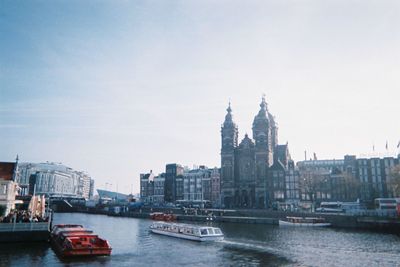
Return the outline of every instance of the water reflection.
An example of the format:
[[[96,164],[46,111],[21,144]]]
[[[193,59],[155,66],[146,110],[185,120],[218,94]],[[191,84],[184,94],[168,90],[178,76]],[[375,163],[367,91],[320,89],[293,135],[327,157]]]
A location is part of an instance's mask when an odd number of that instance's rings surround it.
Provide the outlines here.
[[[7,266],[8,263],[16,261],[26,266],[33,264],[39,264],[43,258],[48,257],[52,252],[49,244],[45,243],[31,242],[33,243],[20,243],[4,244],[0,244],[0,252],[1,250],[0,259],[0,266]]]

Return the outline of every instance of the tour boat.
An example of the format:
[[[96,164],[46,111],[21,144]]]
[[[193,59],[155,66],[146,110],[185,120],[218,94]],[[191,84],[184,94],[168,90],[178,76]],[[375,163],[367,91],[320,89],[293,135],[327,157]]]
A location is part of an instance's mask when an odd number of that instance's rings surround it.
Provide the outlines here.
[[[74,256],[91,256],[110,255],[112,248],[106,240],[99,237],[90,230],[86,229],[81,225],[63,224],[59,225],[55,225],[52,230],[50,237],[50,241],[53,247],[57,254],[61,256],[67,257]]]
[[[279,225],[284,226],[295,226],[314,227],[326,227],[331,225],[331,223],[326,222],[324,218],[308,217],[287,217],[286,220],[279,220]]]
[[[191,240],[196,241],[218,241],[223,240],[224,236],[220,228],[214,227],[194,225],[178,223],[162,222],[154,222],[150,227],[150,231],[154,233],[173,237]]]
[[[153,220],[162,221],[176,221],[177,217],[175,214],[168,214],[160,212],[155,212],[150,214],[150,218]]]

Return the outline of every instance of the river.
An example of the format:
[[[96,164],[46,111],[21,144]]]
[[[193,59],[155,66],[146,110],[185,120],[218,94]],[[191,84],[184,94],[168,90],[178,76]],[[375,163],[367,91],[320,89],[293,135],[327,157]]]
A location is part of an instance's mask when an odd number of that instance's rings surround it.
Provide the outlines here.
[[[113,248],[112,256],[83,259],[64,260],[57,257],[48,244],[35,243],[21,244],[0,244],[0,266],[164,266],[311,266],[400,266],[400,237],[396,235],[361,231],[349,231],[326,228],[315,229],[307,228],[296,228],[267,225],[240,224],[228,223],[218,225],[225,234],[225,240],[221,242],[203,243],[178,239],[149,233],[148,228],[152,221],[144,219],[112,217],[101,215],[94,215],[78,213],[57,213],[54,217],[54,223],[67,223],[82,224],[108,240]]]

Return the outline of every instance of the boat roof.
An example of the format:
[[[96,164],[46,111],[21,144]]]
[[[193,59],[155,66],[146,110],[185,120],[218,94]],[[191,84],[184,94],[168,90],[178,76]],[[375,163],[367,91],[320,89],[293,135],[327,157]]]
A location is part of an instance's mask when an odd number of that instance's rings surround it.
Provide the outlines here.
[[[86,229],[82,229],[80,230],[60,230],[59,233],[67,234],[70,233],[93,233],[93,231],[91,230]]]
[[[213,229],[217,228],[220,229],[217,227],[215,227],[203,225],[183,224],[185,223],[175,223],[167,222],[158,221],[153,223],[154,224],[158,224],[174,226],[181,227],[199,228],[213,228]]]
[[[82,225],[70,224],[58,224],[53,226],[53,230],[55,229],[59,231],[65,230],[68,229],[79,230],[83,229],[83,226]]]
[[[62,228],[60,229],[56,229],[56,230],[52,232],[57,235],[58,234],[60,234],[66,236],[73,234],[92,234],[93,232],[94,231],[83,228],[77,228],[79,229],[73,228]]]
[[[62,234],[66,237],[83,237],[81,236],[88,237],[98,237],[98,235],[90,233],[65,233],[67,234]]]
[[[319,219],[325,219],[321,217],[300,217],[288,216],[285,218],[290,219],[317,219],[321,220]]]

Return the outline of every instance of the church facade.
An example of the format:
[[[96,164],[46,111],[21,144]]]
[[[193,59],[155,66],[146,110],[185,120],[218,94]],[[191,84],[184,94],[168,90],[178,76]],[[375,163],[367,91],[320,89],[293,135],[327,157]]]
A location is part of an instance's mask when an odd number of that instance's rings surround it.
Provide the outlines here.
[[[252,138],[246,134],[242,141],[238,144],[238,127],[233,120],[231,105],[229,104],[225,118],[221,128],[221,197],[222,203],[225,208],[264,208],[271,207],[272,202],[278,197],[282,196],[279,192],[283,192],[283,198],[285,194],[285,187],[284,189],[286,171],[292,162],[289,154],[287,145],[278,145],[278,127],[272,114],[268,111],[267,104],[263,96],[258,114],[255,116],[252,127]],[[275,181],[273,176],[280,172],[281,181]]]

